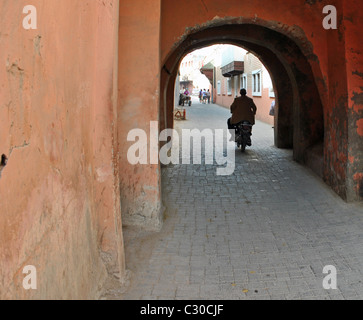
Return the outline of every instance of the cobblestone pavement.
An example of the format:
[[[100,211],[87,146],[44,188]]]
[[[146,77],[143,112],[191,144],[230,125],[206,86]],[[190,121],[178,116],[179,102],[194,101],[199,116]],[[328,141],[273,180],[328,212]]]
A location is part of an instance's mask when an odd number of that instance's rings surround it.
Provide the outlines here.
[[[278,149],[273,146],[273,127],[258,121],[252,137],[253,145],[244,154],[236,150],[236,168],[234,174],[229,176],[217,176],[214,165],[171,165],[162,169],[163,196],[166,213],[164,226],[160,233],[149,233],[131,228],[124,229],[127,266],[132,271],[131,284],[128,290],[122,294],[116,291],[109,295],[110,299],[271,299],[363,299],[363,206],[359,204],[347,204],[342,200],[308,169],[292,161],[292,151]],[[213,105],[202,105],[194,102],[191,108],[187,108],[187,120],[175,123],[178,128],[192,128],[196,127],[225,128],[229,110]],[[334,265],[337,271],[337,289],[324,290],[322,285],[324,277],[323,268],[327,265]]]

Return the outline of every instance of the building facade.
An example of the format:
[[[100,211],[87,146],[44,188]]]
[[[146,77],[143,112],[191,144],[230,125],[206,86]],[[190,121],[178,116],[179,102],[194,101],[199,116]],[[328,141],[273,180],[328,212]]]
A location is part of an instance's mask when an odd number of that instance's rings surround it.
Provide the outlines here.
[[[203,66],[205,62],[206,56],[197,50],[197,51],[191,53],[186,55],[181,62],[179,70],[180,76],[179,75],[180,88],[188,87],[190,93],[192,93],[194,88],[196,90],[204,89],[208,84],[208,82],[201,74],[200,70]]]
[[[256,119],[272,125],[274,124],[274,117],[269,114],[271,104],[275,99],[274,91],[270,75],[266,68],[256,56],[246,50],[232,46],[222,53],[221,66],[216,66],[215,83],[215,88],[216,96],[215,103],[228,108],[233,102],[234,98],[240,95],[240,89],[247,89],[247,96],[252,97],[257,108]]]

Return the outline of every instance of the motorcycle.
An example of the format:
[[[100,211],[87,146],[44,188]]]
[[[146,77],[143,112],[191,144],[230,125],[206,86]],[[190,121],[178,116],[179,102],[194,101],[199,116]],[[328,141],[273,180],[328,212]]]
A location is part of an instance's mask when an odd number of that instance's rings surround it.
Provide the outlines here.
[[[251,139],[252,131],[252,127],[253,125],[248,121],[242,121],[235,125],[235,141],[237,145],[237,148],[241,148],[241,151],[244,152],[246,148],[246,146],[251,146],[252,144]]]

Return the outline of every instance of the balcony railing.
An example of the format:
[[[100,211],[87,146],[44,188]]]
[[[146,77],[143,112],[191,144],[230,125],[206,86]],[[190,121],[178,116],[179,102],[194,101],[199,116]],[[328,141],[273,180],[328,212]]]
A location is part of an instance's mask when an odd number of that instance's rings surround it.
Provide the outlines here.
[[[231,77],[236,75],[243,74],[244,70],[244,62],[242,61],[234,61],[230,63],[222,67],[221,66],[222,75],[225,77]]]

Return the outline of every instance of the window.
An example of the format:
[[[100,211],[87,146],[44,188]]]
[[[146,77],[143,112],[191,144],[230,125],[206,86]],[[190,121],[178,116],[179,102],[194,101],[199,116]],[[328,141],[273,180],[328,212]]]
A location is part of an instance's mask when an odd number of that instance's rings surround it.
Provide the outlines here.
[[[217,94],[220,95],[221,93],[221,81],[217,81]]]
[[[247,75],[245,74],[244,73],[241,77],[240,85],[240,89],[244,88],[245,89],[247,90]]]
[[[253,95],[256,96],[262,96],[262,85],[261,81],[262,77],[261,76],[261,70],[257,70],[252,72],[252,83]]]
[[[227,83],[227,93],[228,95],[232,95],[232,83],[231,78],[228,78],[226,79]]]

